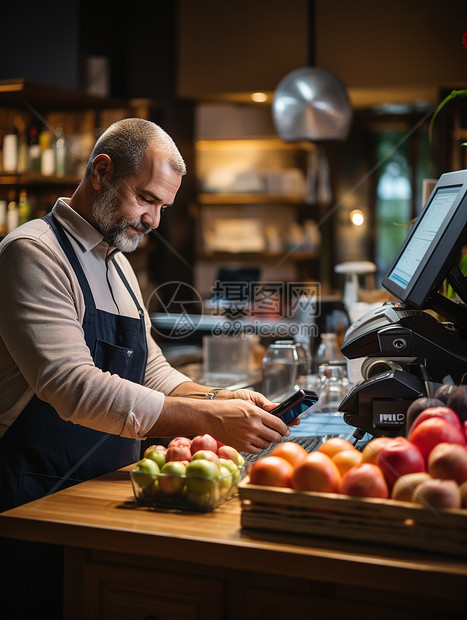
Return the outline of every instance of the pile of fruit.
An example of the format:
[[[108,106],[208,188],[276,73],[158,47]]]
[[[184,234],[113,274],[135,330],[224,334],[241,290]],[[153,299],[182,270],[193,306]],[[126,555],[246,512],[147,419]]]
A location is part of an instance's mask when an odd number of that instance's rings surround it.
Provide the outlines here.
[[[160,505],[168,507],[185,508],[212,509],[220,503],[238,483],[242,472],[244,459],[235,448],[222,444],[207,433],[193,438],[177,437],[171,440],[167,447],[160,445],[153,445],[146,449],[143,457],[130,474],[136,499],[141,503],[147,505]]]
[[[300,445],[292,442],[284,442],[275,447],[270,455],[254,462],[249,473],[249,480],[251,484],[291,488],[295,490],[342,494],[355,497],[365,497],[414,502],[432,508],[467,508],[467,411],[465,405],[467,401],[467,386],[463,385],[453,389],[446,401],[436,401],[433,406],[426,407],[427,399],[422,397],[413,402],[408,417],[410,424],[405,436],[373,438],[360,452],[347,440],[340,438],[332,438],[322,443],[317,451],[308,454]]]

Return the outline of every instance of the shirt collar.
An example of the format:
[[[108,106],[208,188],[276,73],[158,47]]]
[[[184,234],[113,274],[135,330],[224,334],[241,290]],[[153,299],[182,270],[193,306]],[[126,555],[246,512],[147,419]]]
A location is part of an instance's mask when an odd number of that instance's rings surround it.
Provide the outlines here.
[[[69,198],[61,198],[57,200],[52,210],[53,214],[60,223],[73,237],[80,246],[84,252],[95,250],[100,245],[101,249],[108,260],[120,251],[116,248],[109,248],[108,244],[103,240],[103,235],[86,220],[69,205]]]

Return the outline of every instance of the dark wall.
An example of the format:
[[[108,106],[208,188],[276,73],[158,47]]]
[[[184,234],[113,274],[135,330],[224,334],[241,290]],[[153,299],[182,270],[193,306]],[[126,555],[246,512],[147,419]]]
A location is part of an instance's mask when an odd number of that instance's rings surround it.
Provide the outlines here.
[[[1,22],[0,47],[0,79],[24,78],[30,81],[73,89],[79,88],[79,40],[80,0],[67,0],[66,4],[53,0],[43,3],[31,0],[23,0],[19,2],[3,2],[0,17]]]

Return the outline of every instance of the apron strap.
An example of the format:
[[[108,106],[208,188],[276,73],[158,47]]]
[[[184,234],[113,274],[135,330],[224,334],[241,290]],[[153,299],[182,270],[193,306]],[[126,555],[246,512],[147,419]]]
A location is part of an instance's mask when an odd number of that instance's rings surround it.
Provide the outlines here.
[[[54,232],[59,242],[74,270],[78,279],[85,300],[86,310],[92,312],[96,310],[95,302],[90,287],[74,250],[62,226],[55,218],[51,212],[48,212],[43,218],[50,226]]]
[[[128,291],[134,302],[141,317],[144,313],[134,292],[128,282],[121,268],[115,260],[116,259],[112,259],[112,261],[116,269],[116,270]]]

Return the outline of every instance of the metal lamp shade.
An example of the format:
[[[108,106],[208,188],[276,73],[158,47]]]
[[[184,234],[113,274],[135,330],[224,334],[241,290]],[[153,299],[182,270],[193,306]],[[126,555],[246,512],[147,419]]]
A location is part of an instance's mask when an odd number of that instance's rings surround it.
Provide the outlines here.
[[[302,140],[317,141],[344,140],[348,134],[352,118],[352,110],[346,89],[343,83],[330,72],[317,68],[302,68],[293,71],[285,76],[275,90],[272,109],[274,122],[278,133],[284,141],[298,141]]]

